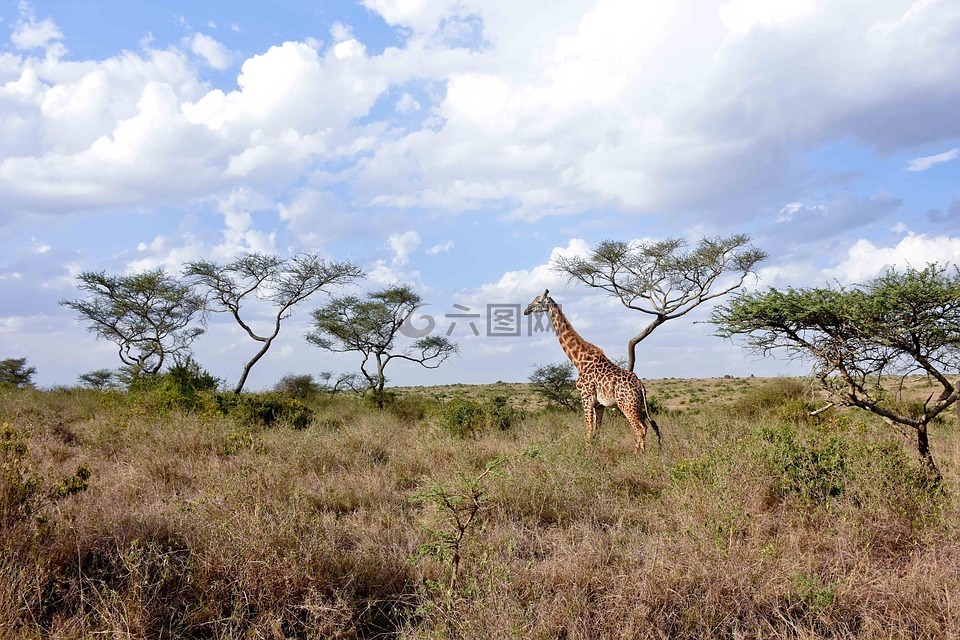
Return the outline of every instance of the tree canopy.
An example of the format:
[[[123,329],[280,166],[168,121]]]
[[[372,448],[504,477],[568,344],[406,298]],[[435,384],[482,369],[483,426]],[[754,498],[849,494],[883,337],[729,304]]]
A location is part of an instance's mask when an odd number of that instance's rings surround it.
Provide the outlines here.
[[[536,365],[533,372],[528,378],[534,393],[539,396],[546,402],[548,407],[555,407],[573,411],[581,408],[581,398],[576,389],[576,370],[573,364],[568,361],[554,364]]]
[[[219,264],[204,260],[192,261],[183,272],[206,291],[207,308],[212,311],[230,313],[243,330],[254,340],[263,345],[246,364],[234,389],[234,393],[240,393],[252,368],[267,352],[280,331],[282,321],[293,313],[293,308],[319,291],[336,286],[343,286],[362,276],[362,270],[349,262],[329,262],[314,253],[304,253],[285,259],[273,254],[247,253],[226,264]],[[257,333],[241,315],[241,309],[252,298],[275,307],[268,331]]]
[[[358,352],[362,357],[360,371],[379,408],[384,408],[385,367],[393,360],[404,360],[416,363],[426,368],[437,368],[459,349],[457,345],[443,336],[424,336],[403,348],[396,348],[395,341],[405,321],[422,303],[421,297],[407,285],[395,285],[367,293],[365,297],[351,296],[334,297],[327,305],[313,312],[313,330],[305,336],[312,344],[334,352]]]
[[[0,386],[9,386],[19,388],[34,387],[33,377],[36,373],[36,368],[32,366],[27,366],[27,358],[9,358],[0,361]]]
[[[694,248],[688,249],[688,242],[681,238],[669,238],[654,242],[636,243],[608,240],[600,243],[585,257],[561,257],[554,263],[554,269],[568,276],[570,280],[601,290],[618,299],[627,308],[638,311],[650,317],[649,323],[628,342],[627,370],[634,370],[636,345],[666,321],[683,316],[704,302],[720,297],[741,286],[756,265],[767,257],[766,253],[750,244],[750,237],[744,233],[728,237],[702,238]]]
[[[117,373],[109,369],[98,369],[78,375],[78,382],[83,386],[99,390],[109,389],[118,386]]]
[[[191,287],[178,281],[160,268],[131,275],[108,275],[104,272],[83,272],[78,277],[80,290],[89,294],[86,299],[61,300],[60,304],[78,312],[79,318],[96,337],[109,340],[117,344],[121,361],[137,373],[154,374],[161,370],[167,356],[189,352],[191,342],[205,330],[201,327],[190,326],[196,315],[203,310],[203,299],[194,293]]]
[[[932,471],[937,472],[929,446],[927,425],[959,399],[960,392],[949,377],[960,370],[960,268],[931,264],[923,269],[908,268],[901,272],[892,270],[860,286],[756,291],[737,295],[728,305],[716,307],[711,318],[723,338],[743,337],[747,347],[764,356],[780,349],[794,357],[813,362],[815,378],[836,403],[865,409],[879,415],[890,424],[916,431],[918,453]],[[940,392],[932,394],[920,406],[902,403],[893,389],[898,377],[919,373],[927,376],[938,384]]]

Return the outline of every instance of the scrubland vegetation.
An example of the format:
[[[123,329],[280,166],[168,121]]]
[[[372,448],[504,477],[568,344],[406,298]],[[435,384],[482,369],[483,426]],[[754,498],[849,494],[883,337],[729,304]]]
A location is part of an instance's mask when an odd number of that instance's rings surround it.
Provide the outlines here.
[[[906,441],[868,412],[829,411],[810,417],[818,402],[797,379],[654,380],[649,383],[665,442],[638,460],[632,454],[632,433],[621,416],[609,415],[591,448],[585,447],[580,414],[540,407],[522,384],[406,389],[389,398],[382,412],[355,397],[317,393],[220,394],[167,379],[139,390],[0,389],[0,638],[129,637],[170,638],[626,638],[960,638],[960,437],[953,416],[941,415],[930,431],[943,482],[930,482]]]

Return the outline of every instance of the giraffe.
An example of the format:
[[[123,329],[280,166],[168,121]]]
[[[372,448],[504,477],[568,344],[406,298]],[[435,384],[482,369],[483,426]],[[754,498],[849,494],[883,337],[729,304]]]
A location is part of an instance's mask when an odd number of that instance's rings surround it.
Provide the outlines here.
[[[605,407],[616,406],[621,410],[636,432],[635,454],[646,452],[645,439],[648,421],[656,434],[659,445],[661,438],[658,424],[650,415],[647,404],[645,387],[635,373],[627,371],[611,362],[600,348],[584,340],[576,331],[562,312],[559,306],[549,295],[546,289],[543,294],[535,298],[525,310],[524,315],[546,311],[549,315],[561,347],[579,372],[576,387],[580,393],[583,404],[587,445],[591,443],[594,430],[600,427]]]

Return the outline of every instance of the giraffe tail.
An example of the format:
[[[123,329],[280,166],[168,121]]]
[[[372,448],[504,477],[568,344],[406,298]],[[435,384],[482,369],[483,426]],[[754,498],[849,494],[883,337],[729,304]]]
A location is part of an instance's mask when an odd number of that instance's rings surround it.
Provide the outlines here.
[[[662,439],[661,434],[658,423],[648,414],[649,419],[652,427],[657,437],[658,443],[658,447],[662,447]]]
[[[651,414],[647,401],[647,395],[645,385],[640,381],[642,399],[644,412],[657,437],[658,446],[662,448],[662,439],[660,430],[658,424]]]

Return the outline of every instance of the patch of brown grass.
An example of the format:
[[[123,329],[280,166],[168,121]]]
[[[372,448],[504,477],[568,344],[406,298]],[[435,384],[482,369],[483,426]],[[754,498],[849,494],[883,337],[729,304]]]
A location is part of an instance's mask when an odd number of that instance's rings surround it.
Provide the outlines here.
[[[69,391],[0,391],[0,420],[25,443],[13,477],[38,482],[35,509],[0,527],[0,636],[45,638],[116,637],[199,638],[545,637],[566,638],[946,638],[960,635],[960,517],[955,494],[960,472],[960,433],[948,422],[932,431],[932,445],[946,480],[941,489],[925,490],[915,480],[916,462],[886,428],[863,414],[831,414],[820,421],[794,420],[782,407],[797,399],[788,382],[719,380],[650,382],[653,393],[688,400],[660,418],[665,444],[639,460],[632,456],[632,432],[622,418],[612,414],[587,449],[579,416],[531,412],[504,431],[489,427],[460,436],[442,427],[440,405],[412,404],[379,413],[349,398],[322,398],[307,429],[237,424],[229,415],[147,411],[116,394]],[[476,488],[481,507],[459,543],[460,565],[451,590],[451,546],[442,542],[458,528],[451,509],[417,496],[467,496]],[[65,496],[48,492],[82,464],[92,471],[88,489]],[[515,390],[491,387],[473,390],[478,401]],[[526,406],[521,389],[510,405]],[[10,471],[14,453],[2,458]]]

